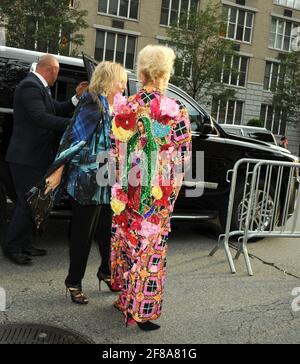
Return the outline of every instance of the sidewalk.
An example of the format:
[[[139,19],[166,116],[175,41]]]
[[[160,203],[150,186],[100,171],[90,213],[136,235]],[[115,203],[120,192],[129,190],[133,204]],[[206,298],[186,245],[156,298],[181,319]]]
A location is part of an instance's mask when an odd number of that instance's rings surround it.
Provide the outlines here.
[[[266,239],[261,242],[249,245],[249,252],[260,258],[252,260],[254,277],[248,277],[242,256],[236,264],[237,274],[231,275],[222,249],[213,258],[207,256],[216,242],[206,235],[207,226],[179,224],[171,235],[168,256],[168,271],[163,312],[159,322],[162,328],[154,333],[141,332],[138,328],[126,328],[121,314],[111,306],[117,294],[111,293],[104,284],[103,291],[99,293],[96,274],[99,261],[97,248],[94,246],[91,253],[85,280],[83,284],[85,293],[89,296],[90,302],[87,306],[77,306],[71,302],[70,297],[66,298],[63,284],[68,263],[67,226],[65,222],[51,222],[40,246],[48,248],[48,256],[41,258],[36,258],[33,267],[17,267],[0,256],[0,286],[6,290],[7,298],[7,310],[0,313],[0,323],[9,322],[23,322],[51,324],[64,328],[70,328],[90,337],[97,343],[172,343],[176,344],[193,343],[300,343],[300,312],[293,312],[291,304],[293,300],[292,291],[295,287],[300,287],[300,245],[298,239]],[[289,274],[284,273],[273,266],[262,262],[274,263]]]

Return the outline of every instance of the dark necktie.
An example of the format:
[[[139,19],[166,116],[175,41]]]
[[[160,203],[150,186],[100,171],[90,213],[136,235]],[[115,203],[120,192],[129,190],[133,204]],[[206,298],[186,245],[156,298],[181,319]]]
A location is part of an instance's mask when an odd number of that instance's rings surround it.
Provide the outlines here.
[[[52,96],[51,90],[49,86],[46,86],[47,93],[48,93],[51,98]]]

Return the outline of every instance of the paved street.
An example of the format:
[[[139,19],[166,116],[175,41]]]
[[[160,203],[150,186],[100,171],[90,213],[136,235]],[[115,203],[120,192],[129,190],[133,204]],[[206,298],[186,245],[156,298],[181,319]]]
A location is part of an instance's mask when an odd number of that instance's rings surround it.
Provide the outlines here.
[[[154,333],[145,333],[136,328],[125,328],[121,314],[111,307],[116,296],[103,286],[103,292],[98,292],[98,284],[95,276],[99,262],[97,248],[93,247],[84,284],[84,290],[90,299],[90,303],[84,307],[73,304],[68,296],[66,300],[63,283],[66,273],[68,258],[67,236],[68,226],[66,222],[57,222],[51,221],[44,237],[39,245],[48,249],[48,255],[43,258],[36,258],[34,266],[25,268],[12,265],[0,255],[0,286],[6,290],[7,298],[7,310],[0,313],[0,322],[25,322],[53,324],[63,328],[70,328],[88,336],[98,343],[282,343],[300,343],[300,311],[292,312],[292,290],[296,287],[300,287],[300,239],[266,239],[261,242],[249,245],[250,252],[255,256],[252,260],[254,277],[249,277],[246,272],[243,257],[236,263],[237,275],[231,275],[224,253],[220,250],[213,258],[207,256],[215,243],[216,228],[212,225],[190,224],[177,223],[170,239],[168,255],[168,272],[163,313],[159,321],[162,328]],[[274,263],[274,266],[265,263]]]

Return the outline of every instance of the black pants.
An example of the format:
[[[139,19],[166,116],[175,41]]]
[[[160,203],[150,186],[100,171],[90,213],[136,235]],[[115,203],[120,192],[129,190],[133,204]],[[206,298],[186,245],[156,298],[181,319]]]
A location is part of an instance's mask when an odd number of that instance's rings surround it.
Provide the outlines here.
[[[73,199],[71,199],[72,211],[71,236],[70,239],[70,264],[68,276],[66,279],[69,285],[80,285],[85,273],[88,259],[94,235],[96,238],[102,260],[100,268],[101,272],[106,273],[110,273],[110,247],[111,225],[111,217],[110,206],[103,205],[95,206],[87,206],[81,205]]]
[[[17,197],[16,203],[12,219],[8,228],[5,245],[3,247],[6,252],[11,253],[20,253],[31,245],[31,238],[33,227],[33,223],[28,210],[25,205],[25,194],[42,179],[46,172],[47,168],[33,167],[15,164],[11,163],[9,166]]]

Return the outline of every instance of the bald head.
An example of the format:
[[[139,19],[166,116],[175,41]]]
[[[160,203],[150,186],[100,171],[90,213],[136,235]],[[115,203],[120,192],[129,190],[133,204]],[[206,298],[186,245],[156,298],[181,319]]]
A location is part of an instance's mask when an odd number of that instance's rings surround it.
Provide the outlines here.
[[[59,63],[55,57],[51,55],[47,54],[43,56],[42,56],[39,61],[36,68],[36,72],[43,76],[44,78],[47,82],[49,86],[53,86],[57,79],[59,71]]]

